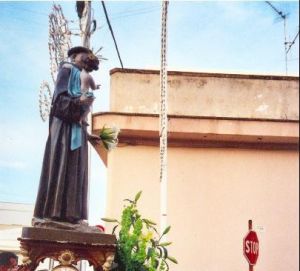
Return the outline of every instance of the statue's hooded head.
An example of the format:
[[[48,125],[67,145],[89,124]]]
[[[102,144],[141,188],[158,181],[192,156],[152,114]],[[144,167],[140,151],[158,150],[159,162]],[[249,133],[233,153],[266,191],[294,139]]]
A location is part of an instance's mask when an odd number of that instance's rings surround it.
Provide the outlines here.
[[[72,62],[73,62],[78,66],[81,68],[85,68],[88,72],[90,72],[94,70],[98,70],[99,63],[99,59],[94,54],[91,50],[85,47],[79,46],[78,46],[71,48],[68,52],[68,57],[70,57]]]
[[[93,52],[88,48],[81,46],[77,46],[75,47],[74,47],[70,49],[69,49],[68,53],[68,57],[69,57],[73,58],[75,54],[76,55],[77,55],[81,53],[85,53],[88,54]]]

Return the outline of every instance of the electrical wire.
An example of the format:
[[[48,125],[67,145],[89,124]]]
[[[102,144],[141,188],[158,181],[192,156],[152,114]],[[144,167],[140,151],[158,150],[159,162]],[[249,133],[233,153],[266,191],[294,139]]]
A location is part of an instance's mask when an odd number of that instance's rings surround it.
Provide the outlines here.
[[[34,26],[37,27],[48,27],[47,25],[42,23],[30,20],[27,20],[19,17],[15,17],[11,19],[14,19],[10,22],[14,23],[15,20],[15,22],[20,21],[22,21],[28,23],[29,23]]]
[[[149,13],[155,12],[159,12],[161,10],[158,8],[154,8],[156,9],[152,9],[147,11],[135,13],[132,13],[119,16],[113,17],[112,16],[111,20],[114,20],[122,18],[136,16]]]
[[[104,1],[101,1],[103,9],[106,19],[108,25],[113,39],[114,43],[118,56],[122,69],[124,68],[123,65],[117,44],[114,34],[109,18],[107,12]]]
[[[111,13],[111,19],[117,17],[121,16],[125,16],[133,14],[139,14],[139,12],[146,12],[150,11],[151,12],[153,10],[160,10],[160,7],[152,6],[151,7],[147,7],[146,9],[146,7],[137,9],[133,9],[121,12]]]
[[[24,8],[17,6],[8,5],[3,8],[10,8],[15,10],[16,9],[18,10],[27,12],[32,13],[43,16],[47,16],[48,18],[48,14],[43,12],[36,11],[29,9]]]

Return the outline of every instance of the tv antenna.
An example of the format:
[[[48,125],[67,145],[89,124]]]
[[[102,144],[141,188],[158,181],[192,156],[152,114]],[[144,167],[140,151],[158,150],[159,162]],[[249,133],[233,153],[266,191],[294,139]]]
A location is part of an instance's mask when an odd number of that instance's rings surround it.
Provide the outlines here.
[[[289,43],[289,46],[287,52],[288,53],[293,45],[295,44],[295,42],[299,36],[299,30],[298,28],[298,32],[294,38],[292,42]]]
[[[289,15],[289,13],[285,13],[277,9],[270,1],[266,1],[266,2],[279,16],[279,18],[278,19],[283,21],[284,23],[284,42],[285,60],[285,64],[286,76],[288,72],[288,52],[290,48],[287,47],[290,45],[291,45],[291,43],[287,41],[287,19]]]

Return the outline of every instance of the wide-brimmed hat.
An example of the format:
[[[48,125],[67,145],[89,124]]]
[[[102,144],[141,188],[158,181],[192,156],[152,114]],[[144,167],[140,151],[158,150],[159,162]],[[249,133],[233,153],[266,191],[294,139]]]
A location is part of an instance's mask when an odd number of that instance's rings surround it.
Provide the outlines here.
[[[68,53],[68,57],[69,57],[74,54],[85,53],[91,53],[93,52],[89,49],[85,47],[81,46],[75,46],[77,47],[72,47],[74,48],[69,49]]]

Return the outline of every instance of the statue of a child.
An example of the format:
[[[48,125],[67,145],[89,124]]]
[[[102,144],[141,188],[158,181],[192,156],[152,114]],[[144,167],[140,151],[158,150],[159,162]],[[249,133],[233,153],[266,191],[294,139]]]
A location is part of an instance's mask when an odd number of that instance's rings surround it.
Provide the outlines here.
[[[99,61],[97,57],[96,58],[94,54],[89,54],[87,58],[83,60],[83,64],[84,64],[80,74],[81,86],[81,93],[86,96],[89,97],[94,97],[94,93],[89,90],[95,90],[100,88],[100,85],[96,85],[94,80],[92,76],[89,74],[94,70],[98,70]],[[85,111],[83,115],[82,114],[81,122],[87,121],[86,120],[86,118],[90,111],[90,106],[85,106]]]

